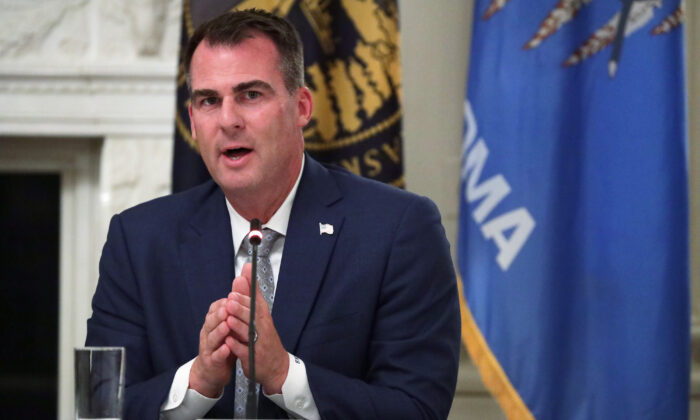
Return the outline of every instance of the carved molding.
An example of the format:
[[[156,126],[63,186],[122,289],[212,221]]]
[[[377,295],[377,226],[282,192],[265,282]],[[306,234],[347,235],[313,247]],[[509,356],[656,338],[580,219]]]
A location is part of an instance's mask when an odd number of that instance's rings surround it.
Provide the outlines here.
[[[145,83],[140,84],[132,83],[94,83],[68,82],[44,84],[35,84],[23,82],[19,83],[0,84],[0,93],[21,94],[120,94],[127,93],[131,94],[135,93],[142,94],[162,94],[174,91],[166,86],[161,86]]]
[[[171,136],[173,124],[181,0],[0,0],[0,121],[0,135],[20,135],[97,136],[122,135],[136,137],[144,135]]]
[[[84,40],[84,32],[80,31],[80,26],[69,31],[67,26],[61,26],[63,22],[76,19],[76,15],[85,15],[84,10],[90,0],[0,0],[0,8],[3,12],[0,18],[0,58],[15,58],[28,55],[45,53],[44,47],[50,45],[49,39],[55,42],[50,46],[57,47],[66,47],[78,53],[84,53],[87,49],[87,45]],[[82,20],[83,16],[79,16],[77,20]]]
[[[104,136],[115,134],[134,136],[147,135],[171,137],[174,125],[175,89],[175,65],[149,62],[134,66],[112,67],[98,66],[38,68],[31,66],[0,66],[0,135],[21,135]]]
[[[168,16],[168,3],[172,3],[172,1],[166,0],[149,0],[144,2],[143,0],[126,0],[121,2],[123,8],[131,23],[130,26],[132,37],[136,42],[138,55],[143,56],[158,56],[161,52],[161,48],[166,27],[166,20]]]
[[[166,48],[163,41],[167,38],[169,44],[177,45],[179,38],[173,33],[168,31],[169,27],[178,27],[181,5],[180,0],[104,0],[100,3],[98,20],[100,24],[99,29],[100,47],[104,56],[111,56],[125,54],[135,57],[155,57],[169,55],[176,51]],[[166,33],[170,34],[166,38]]]
[[[173,76],[162,77],[152,76],[119,77],[109,76],[76,76],[54,77],[5,77],[0,74],[0,93],[9,94],[76,94],[81,95],[121,94],[138,95],[161,94],[174,94],[175,81]]]
[[[179,37],[179,19],[181,11],[181,0],[0,0],[0,62],[62,63],[118,61],[122,63],[147,58],[176,57]]]

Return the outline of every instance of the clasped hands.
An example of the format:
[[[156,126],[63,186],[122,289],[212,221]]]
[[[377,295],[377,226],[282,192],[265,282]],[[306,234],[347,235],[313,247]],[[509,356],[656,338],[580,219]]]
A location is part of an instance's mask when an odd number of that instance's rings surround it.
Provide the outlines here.
[[[209,398],[218,397],[227,383],[231,380],[231,375],[237,359],[240,359],[245,375],[249,377],[248,324],[250,312],[251,264],[247,263],[243,268],[241,274],[233,280],[232,289],[227,298],[219,299],[211,304],[200,333],[199,344],[199,353],[192,366],[189,379],[189,387]],[[280,394],[289,369],[289,359],[276,330],[267,304],[258,288],[256,295],[256,313],[255,319],[258,338],[255,344],[255,361],[256,379],[262,386],[265,394]]]

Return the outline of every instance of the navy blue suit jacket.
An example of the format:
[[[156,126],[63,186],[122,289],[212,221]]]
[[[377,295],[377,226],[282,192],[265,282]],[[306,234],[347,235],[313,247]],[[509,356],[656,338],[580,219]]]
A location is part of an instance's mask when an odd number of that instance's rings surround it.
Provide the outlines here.
[[[371,419],[446,418],[453,398],[458,370],[460,322],[455,275],[438,210],[430,200],[376,182],[363,179],[338,168],[321,165],[308,156],[289,220],[272,316],[285,349],[305,361],[310,388],[322,419]],[[231,229],[223,193],[213,181],[185,192],[157,199],[125,211],[112,219],[100,263],[100,279],[92,302],[93,314],[88,323],[87,345],[118,345],[127,347],[125,418],[156,419],[178,367],[197,355],[199,333],[211,303],[228,295],[235,272]],[[232,417],[234,391],[229,383],[222,398],[207,415],[214,417]],[[259,414],[261,418],[286,417],[286,413],[261,394]],[[335,233],[319,235],[319,223],[332,224]]]

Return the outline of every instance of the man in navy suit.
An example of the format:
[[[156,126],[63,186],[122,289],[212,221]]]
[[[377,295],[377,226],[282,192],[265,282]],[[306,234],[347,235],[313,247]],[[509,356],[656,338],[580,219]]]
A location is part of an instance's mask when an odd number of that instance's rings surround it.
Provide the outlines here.
[[[251,273],[244,249],[248,221],[256,217],[279,236],[269,255],[274,281],[272,312],[258,291],[256,318],[256,375],[260,385],[259,416],[265,418],[283,417],[361,419],[446,418],[453,399],[458,366],[460,322],[454,272],[439,214],[430,200],[319,163],[304,154],[302,128],[309,122],[313,104],[303,79],[303,56],[299,37],[288,22],[262,11],[229,12],[201,26],[193,35],[185,61],[191,95],[191,130],[213,181],[176,195],[150,201],[113,217],[100,263],[100,277],[88,326],[87,345],[118,345],[127,347],[125,418],[164,418],[231,417],[240,396],[234,390],[236,360],[248,375],[248,323]]]

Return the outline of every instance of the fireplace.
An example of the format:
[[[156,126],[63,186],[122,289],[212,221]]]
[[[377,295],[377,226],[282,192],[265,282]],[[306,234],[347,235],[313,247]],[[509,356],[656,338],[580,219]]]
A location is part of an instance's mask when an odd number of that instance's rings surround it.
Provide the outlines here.
[[[0,331],[0,359],[4,361],[0,366],[0,404],[3,408],[3,415],[9,418],[55,418],[57,414],[57,384],[58,362],[57,358],[58,336],[59,203],[60,177],[59,173],[17,173],[0,171],[0,259],[0,304],[4,319],[9,320]],[[41,288],[41,293],[36,293]]]
[[[46,243],[53,251],[53,261],[46,263],[45,275],[26,274],[32,295],[43,302],[41,326],[26,322],[20,327],[36,346],[44,346],[50,352],[34,355],[43,370],[30,381],[13,375],[22,371],[0,371],[0,388],[8,377],[11,384],[41,389],[54,395],[52,402],[54,418],[73,418],[73,348],[84,345],[87,320],[91,314],[90,302],[98,279],[98,263],[111,216],[135,204],[169,193],[170,185],[179,27],[181,0],[110,1],[90,0],[15,1],[0,14],[0,27],[4,28],[0,41],[0,183],[24,189],[16,193],[30,197],[10,205],[31,207],[20,211],[31,216],[32,207],[41,206],[53,220],[52,244]],[[30,192],[32,183],[51,185],[52,192]],[[31,202],[38,194],[52,199],[40,204]],[[12,328],[22,323],[21,316],[13,313]],[[27,289],[14,292],[18,300],[26,299]],[[43,412],[34,418],[48,418]],[[3,283],[14,281],[3,277]]]
[[[96,282],[99,251],[98,188],[101,140],[34,137],[0,138],[0,183],[3,238],[0,242],[4,259],[2,278],[3,296],[11,301],[3,307],[3,316],[11,322],[11,328],[5,328],[3,334],[6,366],[1,373],[0,386],[12,387],[2,397],[12,399],[3,403],[11,412],[14,407],[31,407],[39,419],[50,413],[64,413],[58,418],[65,418],[72,410],[72,348],[84,340],[86,320],[90,313],[90,298]],[[32,400],[38,401],[33,405],[25,405]]]

